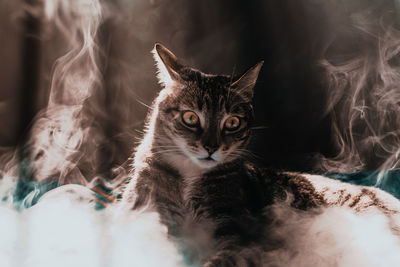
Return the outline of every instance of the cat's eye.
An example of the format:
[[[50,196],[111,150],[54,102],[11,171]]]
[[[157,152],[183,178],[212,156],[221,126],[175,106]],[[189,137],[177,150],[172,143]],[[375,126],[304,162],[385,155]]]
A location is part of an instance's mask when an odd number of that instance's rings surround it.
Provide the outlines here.
[[[193,128],[198,126],[199,124],[199,118],[197,114],[195,112],[191,111],[185,111],[182,115],[182,120],[184,123],[186,125]]]
[[[233,131],[237,130],[240,126],[240,118],[236,116],[232,116],[228,118],[227,118],[224,123],[224,128],[229,131]]]

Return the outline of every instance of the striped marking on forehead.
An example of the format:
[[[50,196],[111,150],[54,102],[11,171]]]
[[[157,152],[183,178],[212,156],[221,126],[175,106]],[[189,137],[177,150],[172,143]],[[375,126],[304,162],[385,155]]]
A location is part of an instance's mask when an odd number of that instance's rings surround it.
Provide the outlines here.
[[[199,105],[199,109],[206,111],[217,112],[222,112],[226,111],[226,95],[222,94],[210,94],[206,91],[198,104]]]
[[[203,96],[203,100],[202,111],[203,115],[207,118],[206,125],[202,126],[203,129],[208,128],[213,128],[211,129],[219,128],[220,122],[221,119],[225,116],[226,116],[225,108],[223,106],[224,101],[224,97],[222,95],[217,97],[213,97],[207,94]]]

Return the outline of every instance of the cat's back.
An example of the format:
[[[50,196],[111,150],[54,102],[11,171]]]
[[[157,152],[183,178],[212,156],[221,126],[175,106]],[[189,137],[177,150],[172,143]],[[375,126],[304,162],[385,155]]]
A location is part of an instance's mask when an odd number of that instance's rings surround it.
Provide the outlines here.
[[[369,212],[378,210],[386,214],[396,214],[400,212],[400,201],[392,195],[378,188],[370,186],[362,186],[340,181],[335,179],[319,175],[301,173],[285,172],[282,174],[292,179],[296,176],[297,181],[293,180],[293,183],[292,188],[304,188],[305,183],[306,185],[311,188],[310,194],[311,193],[318,198],[327,206],[337,206],[350,208],[357,212]]]
[[[304,210],[321,207],[327,207],[332,206],[349,208],[356,212],[373,212],[378,211],[387,214],[400,214],[400,201],[392,195],[376,187],[370,186],[364,186],[352,184],[321,175],[293,172],[289,172],[281,171],[269,168],[265,168],[249,162],[243,162],[241,166],[241,180],[246,180],[246,184],[251,184],[248,194],[254,195],[258,193],[263,195],[256,199],[264,202],[265,206],[275,203],[285,201],[290,202],[292,207]]]

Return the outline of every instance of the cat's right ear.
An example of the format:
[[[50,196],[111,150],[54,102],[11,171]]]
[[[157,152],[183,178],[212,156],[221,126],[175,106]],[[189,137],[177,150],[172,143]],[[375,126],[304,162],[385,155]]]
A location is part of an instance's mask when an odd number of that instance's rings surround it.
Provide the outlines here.
[[[247,100],[251,100],[252,99],[254,94],[253,90],[257,80],[259,73],[264,62],[265,61],[261,61],[258,63],[250,68],[235,81],[231,84],[231,88],[239,93],[243,98]]]
[[[156,43],[153,50],[152,50],[158,71],[157,76],[160,84],[164,86],[168,86],[181,81],[181,76],[180,78],[179,72],[184,66],[174,54],[164,46],[160,43]]]

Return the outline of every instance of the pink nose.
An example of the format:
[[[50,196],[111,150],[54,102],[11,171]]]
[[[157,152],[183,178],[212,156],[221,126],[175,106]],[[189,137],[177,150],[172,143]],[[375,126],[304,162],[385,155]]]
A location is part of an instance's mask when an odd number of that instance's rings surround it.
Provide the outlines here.
[[[205,150],[209,153],[209,155],[213,154],[218,148],[217,146],[212,146],[204,145]]]

